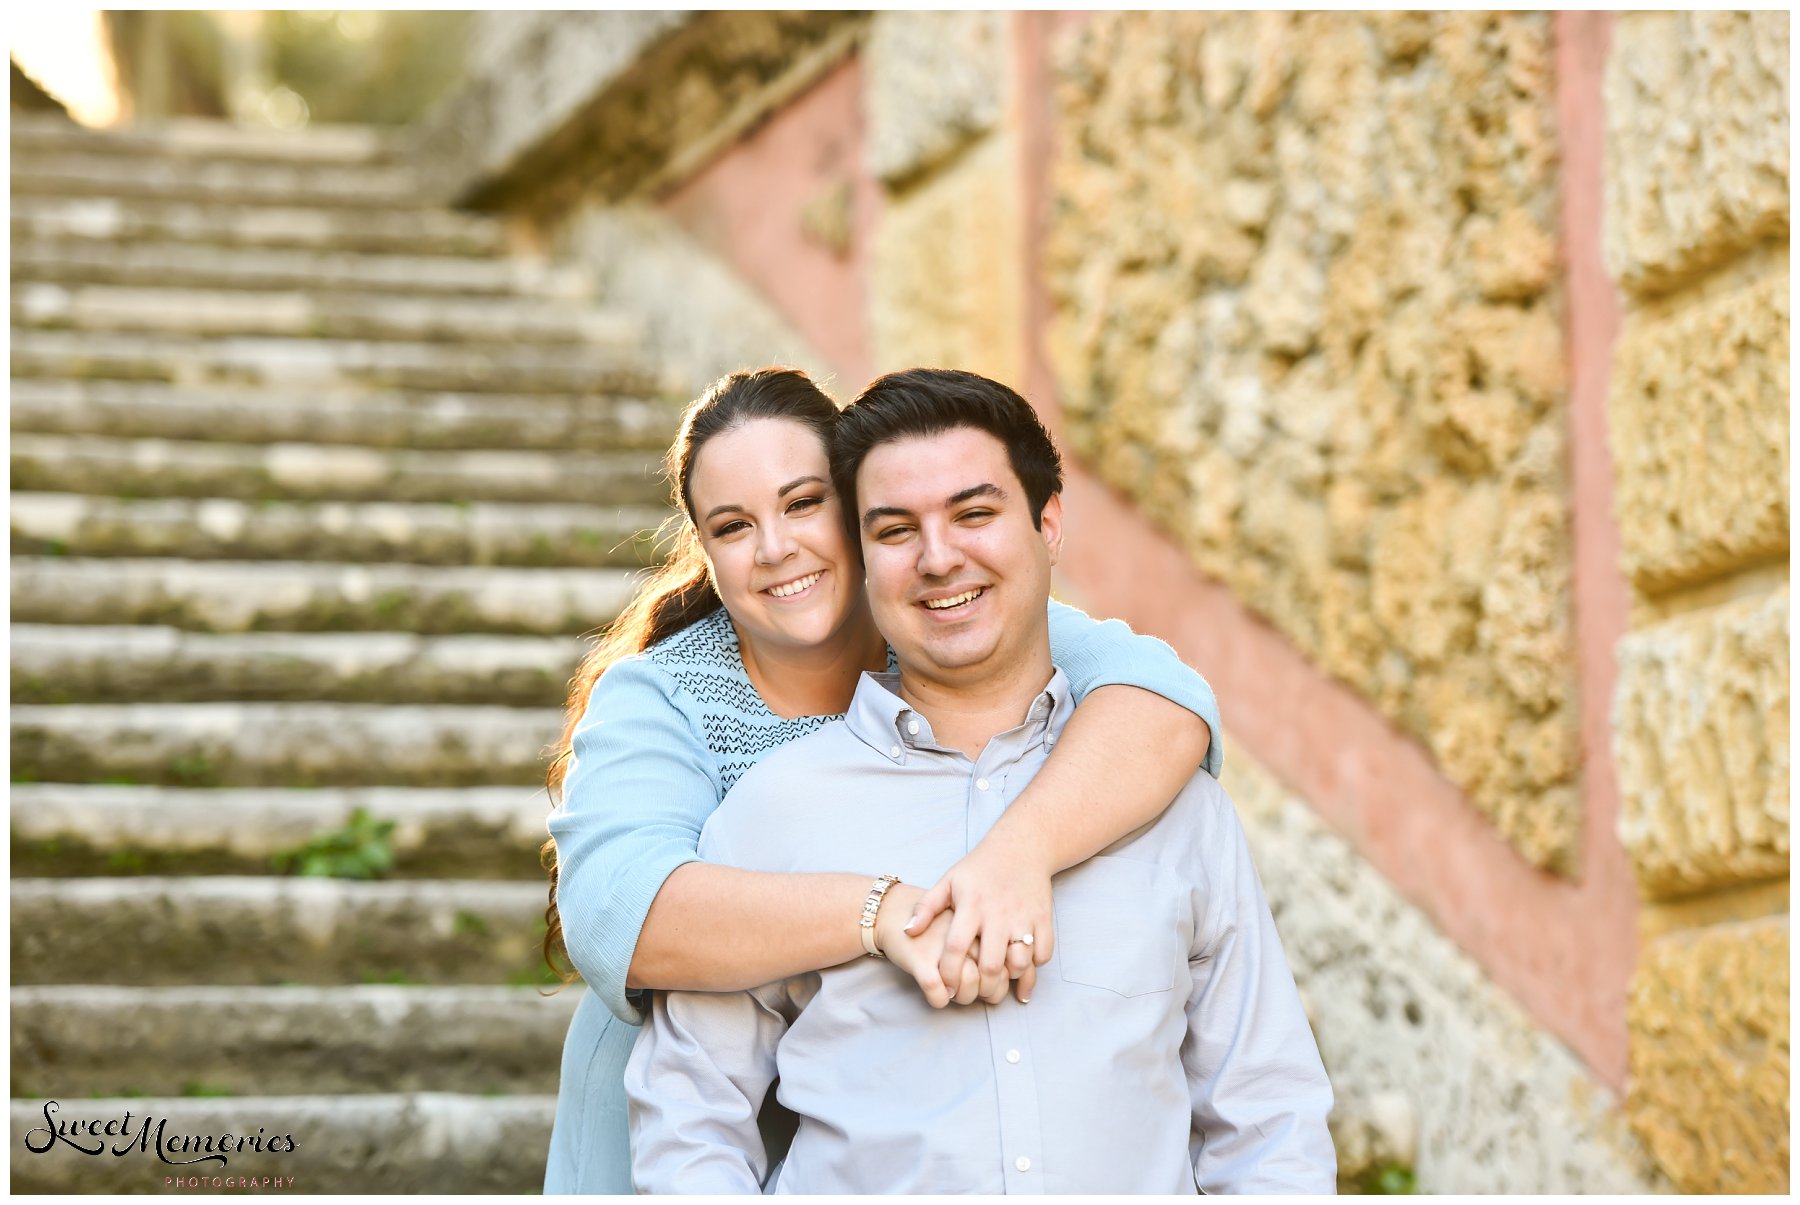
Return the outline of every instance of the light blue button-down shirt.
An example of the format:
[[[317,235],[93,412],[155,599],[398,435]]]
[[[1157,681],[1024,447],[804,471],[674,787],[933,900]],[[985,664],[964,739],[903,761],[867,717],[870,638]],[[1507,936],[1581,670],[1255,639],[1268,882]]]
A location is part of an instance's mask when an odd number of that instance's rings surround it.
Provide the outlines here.
[[[1210,774],[1197,773],[1161,818],[1054,880],[1056,955],[1042,970],[1031,1002],[931,1010],[910,978],[885,961],[866,958],[741,993],[660,992],[626,1069],[635,1184],[644,1192],[769,1192],[1333,1192],[1336,1160],[1325,1123],[1333,1098],[1232,804]],[[976,760],[936,744],[928,721],[900,700],[894,675],[864,675],[847,716],[771,754],[739,781],[706,825],[699,851],[708,860],[769,872],[845,871],[877,864],[911,882],[933,882],[976,844],[1042,765],[1072,710],[1066,678],[1058,670],[1022,725],[992,738]],[[773,1180],[757,1125],[758,1108],[779,1076],[778,1099],[800,1118],[790,1152]]]

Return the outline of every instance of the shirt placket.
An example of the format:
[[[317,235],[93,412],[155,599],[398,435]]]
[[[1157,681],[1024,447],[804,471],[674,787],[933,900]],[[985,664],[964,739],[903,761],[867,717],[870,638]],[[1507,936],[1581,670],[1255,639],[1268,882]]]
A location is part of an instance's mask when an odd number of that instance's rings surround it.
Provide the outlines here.
[[[1023,1010],[1014,998],[984,1009],[995,1076],[1000,1145],[1005,1191],[1009,1194],[1044,1194],[1042,1133],[1037,1080]],[[972,769],[969,785],[969,845],[985,834],[1010,800],[1006,782],[1016,768],[1016,751],[992,741]]]

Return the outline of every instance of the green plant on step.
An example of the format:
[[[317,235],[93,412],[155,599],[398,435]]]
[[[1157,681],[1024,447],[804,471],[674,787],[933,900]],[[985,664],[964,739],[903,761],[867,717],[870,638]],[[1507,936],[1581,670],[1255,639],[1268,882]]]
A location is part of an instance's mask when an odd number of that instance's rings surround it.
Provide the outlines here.
[[[229,1097],[235,1094],[230,1089],[216,1085],[208,1084],[199,1080],[189,1080],[183,1084],[180,1095],[184,1097],[195,1098],[218,1098]]]
[[[345,824],[337,830],[320,833],[300,846],[273,855],[274,868],[280,873],[295,873],[303,876],[366,880],[380,877],[393,867],[394,857],[390,839],[395,825],[393,821],[377,821],[360,807],[354,810]]]
[[[1413,1195],[1418,1193],[1416,1174],[1412,1168],[1396,1164],[1387,1164],[1369,1170],[1361,1179],[1357,1187],[1363,1193],[1369,1195]]]

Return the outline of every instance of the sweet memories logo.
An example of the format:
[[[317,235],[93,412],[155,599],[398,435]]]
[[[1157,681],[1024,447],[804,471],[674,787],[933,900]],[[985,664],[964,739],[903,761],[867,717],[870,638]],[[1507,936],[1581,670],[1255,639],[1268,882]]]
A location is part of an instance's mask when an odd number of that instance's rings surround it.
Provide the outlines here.
[[[215,1163],[222,1168],[228,1165],[229,1155],[246,1153],[293,1153],[298,1146],[292,1134],[268,1135],[265,1127],[258,1127],[256,1134],[181,1134],[168,1131],[166,1119],[147,1114],[137,1118],[129,1109],[122,1118],[58,1118],[60,1103],[52,1099],[44,1104],[44,1125],[27,1131],[23,1143],[32,1154],[43,1154],[62,1143],[85,1155],[122,1157],[134,1149],[145,1155],[153,1151],[162,1163],[176,1166]]]

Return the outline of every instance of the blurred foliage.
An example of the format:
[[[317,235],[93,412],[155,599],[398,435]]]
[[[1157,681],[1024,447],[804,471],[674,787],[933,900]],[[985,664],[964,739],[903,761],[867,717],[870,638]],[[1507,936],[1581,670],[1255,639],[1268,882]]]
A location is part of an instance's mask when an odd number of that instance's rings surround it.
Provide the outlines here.
[[[404,124],[420,117],[460,79],[472,13],[466,12],[424,11],[281,11],[266,14],[264,31],[273,79],[304,99],[313,121]]]
[[[404,124],[420,117],[461,78],[472,16],[469,12],[423,11],[278,11],[224,14],[210,11],[109,10],[105,13],[109,44],[122,90],[136,115],[233,116],[240,120],[291,128],[312,122]]]
[[[375,821],[363,808],[357,807],[341,829],[319,834],[297,848],[277,853],[271,858],[275,869],[283,873],[296,873],[302,876],[364,880],[382,877],[393,865],[394,857],[390,839],[395,826],[393,821]]]
[[[1415,1171],[1408,1167],[1390,1164],[1373,1169],[1363,1177],[1357,1188],[1363,1195],[1413,1195],[1418,1193]]]

